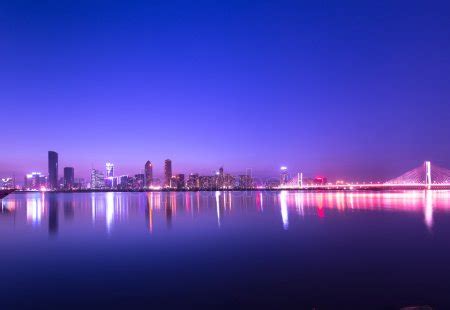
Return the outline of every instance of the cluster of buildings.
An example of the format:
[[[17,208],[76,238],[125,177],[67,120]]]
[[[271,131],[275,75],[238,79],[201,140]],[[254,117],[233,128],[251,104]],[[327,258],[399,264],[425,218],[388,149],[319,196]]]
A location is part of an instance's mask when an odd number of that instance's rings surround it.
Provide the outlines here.
[[[164,171],[162,179],[154,178],[153,171],[154,165],[149,161],[145,162],[143,173],[132,176],[127,175],[117,176],[114,175],[114,165],[110,163],[106,163],[106,176],[102,171],[95,169],[91,169],[91,176],[90,189],[97,189],[141,190],[150,189],[191,190],[235,189],[250,189],[254,186],[250,168],[245,175],[239,175],[237,178],[229,174],[225,174],[222,166],[216,174],[209,176],[202,176],[197,173],[192,173],[188,175],[182,174],[173,174],[172,165],[172,161],[168,159],[164,161]]]
[[[45,175],[40,172],[32,172],[26,175],[24,179],[24,183],[22,189],[27,190],[60,190],[60,189],[64,190],[81,189],[85,188],[85,184],[83,179],[75,179],[75,173],[73,167],[63,167],[63,177],[59,178],[59,166],[58,153],[49,150],[48,155],[48,175]]]
[[[90,178],[88,182],[80,178],[76,180],[74,167],[63,167],[63,176],[59,177],[59,167],[58,152],[48,151],[48,176],[38,172],[31,172],[25,176],[23,186],[17,186],[14,178],[6,178],[0,179],[0,188],[17,188],[25,190],[64,190],[68,191],[77,190],[157,190],[165,189],[170,190],[243,190],[257,188],[287,188],[298,183],[301,187],[303,184],[326,185],[328,180],[324,177],[317,177],[313,179],[303,179],[301,173],[293,177],[289,175],[287,167],[281,167],[279,179],[271,179],[255,181],[252,176],[251,169],[247,169],[245,174],[234,176],[225,172],[222,166],[214,175],[200,175],[196,173],[186,174],[173,174],[172,162],[169,158],[164,161],[164,170],[162,179],[154,178],[152,162],[147,161],[144,166],[142,172],[134,175],[116,175],[114,163],[107,162],[104,170],[92,169],[90,173]]]
[[[182,174],[173,174],[172,165],[172,161],[168,159],[164,161],[164,171],[162,180],[153,176],[153,165],[149,160],[145,163],[143,173],[139,173],[134,175],[115,175],[115,167],[113,163],[107,162],[104,170],[96,169],[92,169],[90,173],[90,178],[88,182],[81,178],[75,179],[75,171],[73,167],[63,167],[63,177],[59,177],[59,162],[58,153],[49,150],[48,155],[48,174],[46,175],[40,172],[32,172],[25,175],[23,186],[17,186],[14,178],[7,178],[1,179],[0,188],[18,188],[24,190],[64,190],[68,191],[77,190],[106,190],[110,189],[115,190],[157,190],[161,189],[176,190],[203,190],[226,189],[252,189],[254,185],[250,169],[247,170],[245,175],[240,175],[236,177],[226,173],[222,167],[213,175],[204,176],[197,173],[192,173],[188,175]]]

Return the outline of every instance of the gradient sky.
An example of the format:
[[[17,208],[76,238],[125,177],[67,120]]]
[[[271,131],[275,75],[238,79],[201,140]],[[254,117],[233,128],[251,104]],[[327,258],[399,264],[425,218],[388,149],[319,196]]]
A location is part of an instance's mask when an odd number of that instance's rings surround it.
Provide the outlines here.
[[[164,158],[172,158],[175,173],[209,173],[223,164],[227,172],[240,173],[250,166],[257,175],[277,175],[280,165],[287,165],[292,172],[302,171],[307,175],[323,174],[333,178],[380,180],[393,177],[419,165],[426,159],[450,169],[450,3],[444,1],[308,1],[18,1],[0,2],[0,94],[2,137],[0,141],[0,176],[37,171],[47,172],[47,150],[56,150],[60,157],[60,175],[64,166],[73,166],[78,177],[86,177],[91,167],[103,169],[106,161],[115,162],[117,174],[139,172],[147,159],[154,161],[157,176],[161,173]]]

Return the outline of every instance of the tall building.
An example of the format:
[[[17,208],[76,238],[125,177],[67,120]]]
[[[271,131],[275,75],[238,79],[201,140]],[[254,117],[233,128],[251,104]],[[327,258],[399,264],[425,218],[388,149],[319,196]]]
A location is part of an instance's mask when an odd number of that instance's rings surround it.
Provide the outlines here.
[[[289,180],[289,176],[288,172],[287,167],[283,166],[280,169],[281,173],[280,174],[280,184],[282,185],[287,184]]]
[[[86,189],[86,183],[84,178],[77,178],[79,179],[75,179],[74,183],[74,187],[78,189]]]
[[[166,159],[164,163],[164,186],[166,187],[170,187],[171,180],[172,174],[172,163],[170,159]]]
[[[107,162],[106,165],[106,178],[114,177],[114,164],[113,164],[109,162]]]
[[[109,178],[105,178],[105,188],[112,189],[116,189],[118,187],[119,183],[119,178],[117,177],[107,177]]]
[[[185,188],[185,175],[183,174],[178,174],[172,178],[172,182],[171,186],[172,188],[176,188],[180,190]]]
[[[122,175],[124,176],[120,176],[119,181],[119,186],[117,186],[121,189],[128,189],[129,187],[129,177],[126,175]]]
[[[64,188],[67,189],[72,189],[74,186],[74,168],[72,167],[65,167],[64,170]]]
[[[58,153],[57,153],[53,151],[49,151],[48,154],[48,176],[49,188],[52,189],[57,189],[58,187]]]
[[[105,186],[104,174],[100,171],[95,169],[92,169],[91,172],[91,189],[103,189]]]
[[[236,181],[234,177],[230,174],[225,174],[223,178],[223,181],[222,188],[229,189],[233,189],[235,186]]]
[[[139,190],[144,188],[145,182],[145,174],[137,174],[134,176],[134,180],[133,189],[139,189]]]
[[[238,188],[241,189],[251,189],[252,187],[252,178],[247,174],[245,175],[239,175],[238,184]]]
[[[200,189],[205,190],[209,190],[214,189],[217,187],[216,182],[216,176],[201,176],[200,175],[199,180]]]
[[[186,181],[186,186],[187,188],[192,190],[193,189],[199,189],[200,185],[200,181],[199,174],[197,173],[191,173],[188,178],[187,183]]]
[[[224,178],[224,171],[223,167],[220,167],[218,173],[216,174],[217,176],[217,185],[216,183],[217,188],[223,188],[225,179]]]
[[[153,176],[153,167],[151,162],[149,161],[147,161],[145,165],[145,181],[146,187],[148,187],[152,186]]]

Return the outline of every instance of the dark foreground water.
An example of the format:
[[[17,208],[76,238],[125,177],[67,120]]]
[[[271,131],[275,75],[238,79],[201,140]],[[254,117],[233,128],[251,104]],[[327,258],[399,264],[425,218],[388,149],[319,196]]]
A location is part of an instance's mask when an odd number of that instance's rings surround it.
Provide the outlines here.
[[[233,192],[167,193],[95,193],[65,194],[43,193],[13,194],[1,201],[0,228],[0,309],[60,309],[73,308],[82,309],[117,308],[130,309],[255,308],[336,309],[399,308],[409,305],[430,305],[438,309],[450,309],[450,191],[409,191],[405,192],[330,192]]]

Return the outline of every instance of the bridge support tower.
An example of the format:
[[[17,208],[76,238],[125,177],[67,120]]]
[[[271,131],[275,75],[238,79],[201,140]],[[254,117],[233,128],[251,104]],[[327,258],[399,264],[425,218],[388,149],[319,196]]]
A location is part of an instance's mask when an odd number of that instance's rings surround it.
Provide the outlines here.
[[[430,161],[426,161],[425,163],[426,173],[426,185],[427,189],[431,189],[431,183],[432,185],[431,178],[431,165]]]
[[[301,190],[303,187],[303,173],[298,173],[298,177],[297,175],[298,181],[298,185]]]

